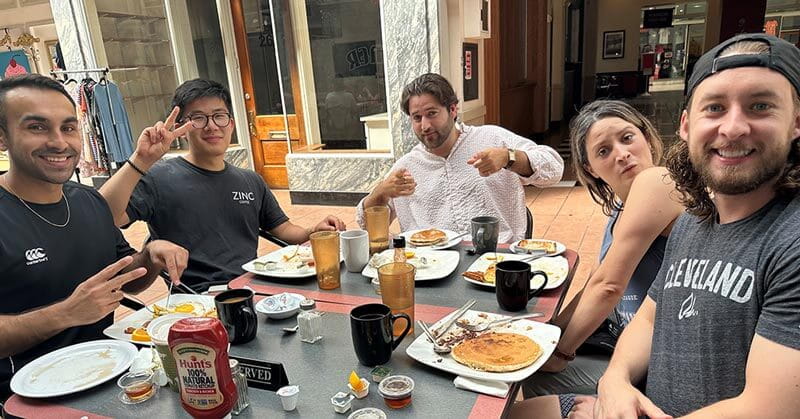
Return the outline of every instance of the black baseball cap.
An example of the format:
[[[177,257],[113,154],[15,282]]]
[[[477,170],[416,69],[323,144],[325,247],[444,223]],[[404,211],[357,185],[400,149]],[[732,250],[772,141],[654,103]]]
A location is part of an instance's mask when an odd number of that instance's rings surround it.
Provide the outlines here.
[[[792,44],[782,39],[761,33],[752,34],[741,34],[724,41],[701,56],[696,63],[692,74],[688,82],[687,94],[690,98],[694,90],[705,78],[727,69],[743,67],[764,67],[781,73],[792,85],[800,96],[800,50]],[[769,52],[762,54],[741,54],[719,57],[720,53],[729,46],[740,41],[755,41],[763,43],[769,46]]]

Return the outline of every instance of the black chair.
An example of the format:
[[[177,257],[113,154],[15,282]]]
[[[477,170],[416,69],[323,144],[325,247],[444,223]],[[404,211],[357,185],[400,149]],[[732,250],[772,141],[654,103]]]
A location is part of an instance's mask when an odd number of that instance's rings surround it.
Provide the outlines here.
[[[527,220],[525,235],[525,239],[532,239],[533,237],[533,217],[531,212],[529,208],[526,206],[526,222]]]

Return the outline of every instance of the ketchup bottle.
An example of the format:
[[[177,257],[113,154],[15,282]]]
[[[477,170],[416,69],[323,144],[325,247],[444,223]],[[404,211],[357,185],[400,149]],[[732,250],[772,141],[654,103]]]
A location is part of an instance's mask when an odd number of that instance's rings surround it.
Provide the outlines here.
[[[236,386],[233,380],[228,357],[228,338],[226,330],[219,320],[212,318],[184,318],[171,325],[168,336],[169,347],[176,362],[182,407],[194,418],[211,419],[223,418],[230,413],[238,397]]]

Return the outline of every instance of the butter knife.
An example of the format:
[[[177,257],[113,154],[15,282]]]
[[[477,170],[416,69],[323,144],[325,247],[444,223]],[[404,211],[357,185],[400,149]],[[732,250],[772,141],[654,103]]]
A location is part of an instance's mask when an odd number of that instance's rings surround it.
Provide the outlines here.
[[[433,334],[437,339],[444,335],[455,322],[467,312],[470,308],[476,304],[476,299],[472,299],[468,301],[454,313],[451,316],[443,325],[432,331]]]
[[[457,235],[447,240],[446,242],[439,244],[434,245],[429,248],[433,250],[443,249],[448,247],[452,245],[452,244],[455,240],[460,239],[470,233],[465,232]]]

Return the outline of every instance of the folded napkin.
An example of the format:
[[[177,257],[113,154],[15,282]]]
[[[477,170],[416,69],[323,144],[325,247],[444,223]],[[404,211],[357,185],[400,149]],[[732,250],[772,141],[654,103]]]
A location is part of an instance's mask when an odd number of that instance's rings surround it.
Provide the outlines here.
[[[505,398],[507,396],[509,389],[509,385],[505,382],[489,380],[483,380],[458,376],[454,380],[454,384],[456,388],[462,389],[501,398]]]
[[[162,387],[168,384],[168,380],[166,374],[161,366],[160,358],[153,347],[145,347],[140,350],[129,368],[131,372],[136,372],[150,370],[154,372],[156,385],[157,384]]]

